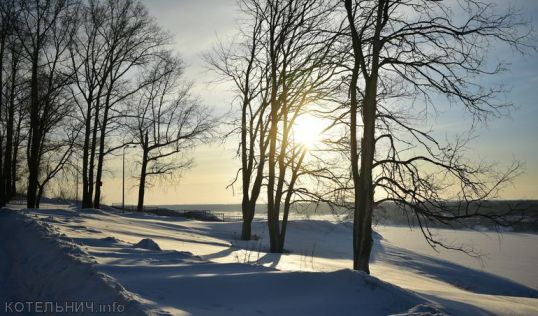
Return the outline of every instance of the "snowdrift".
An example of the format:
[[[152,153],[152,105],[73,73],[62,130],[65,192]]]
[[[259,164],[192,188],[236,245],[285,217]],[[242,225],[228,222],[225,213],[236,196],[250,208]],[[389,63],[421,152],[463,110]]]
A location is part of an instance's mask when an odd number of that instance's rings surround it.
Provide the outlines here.
[[[124,289],[122,285],[109,276],[98,271],[92,258],[69,238],[60,234],[49,224],[36,222],[27,216],[10,211],[3,210],[0,214],[0,237],[5,255],[9,258],[9,263],[5,283],[6,298],[11,302],[55,302],[65,307],[64,303],[73,302],[75,307],[78,302],[93,302],[92,310],[102,306],[115,304],[122,306],[126,315],[146,315],[143,307],[140,303],[133,299],[131,294]],[[82,315],[94,313],[86,307]],[[4,305],[1,312],[5,311]],[[27,309],[23,310],[28,313]]]
[[[9,211],[0,213],[0,236],[10,263],[8,282],[10,286],[8,293],[13,300],[68,301],[91,301],[97,304],[109,304],[116,302],[125,306],[125,315],[163,314],[180,315],[358,315],[441,315],[440,307],[421,296],[360,272],[345,270],[330,272],[298,272],[282,271],[258,265],[239,263],[217,263],[204,260],[189,253],[172,250],[162,250],[156,242],[150,239],[142,239],[141,243],[127,243],[112,236],[104,237],[98,233],[92,233],[95,237],[71,238],[59,233],[56,227],[44,221],[57,222],[54,218],[37,218]],[[64,210],[55,210],[52,214],[72,215]]]

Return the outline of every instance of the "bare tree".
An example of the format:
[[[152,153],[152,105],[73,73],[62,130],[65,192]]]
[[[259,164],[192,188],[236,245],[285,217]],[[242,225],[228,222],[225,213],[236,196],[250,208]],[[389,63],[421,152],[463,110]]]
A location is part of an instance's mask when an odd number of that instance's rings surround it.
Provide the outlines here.
[[[354,226],[354,269],[369,272],[369,262],[372,245],[372,213],[376,204],[385,201],[393,201],[401,205],[417,219],[427,240],[433,245],[447,246],[434,239],[425,225],[431,220],[448,222],[471,217],[481,217],[497,222],[502,218],[479,207],[482,201],[495,196],[504,183],[512,178],[518,166],[499,173],[490,167],[474,163],[463,156],[465,142],[458,141],[444,146],[427,127],[416,123],[417,114],[416,99],[421,96],[425,107],[435,108],[434,95],[446,97],[450,102],[462,104],[473,116],[475,120],[484,120],[493,114],[500,114],[506,105],[494,101],[500,89],[486,89],[475,82],[478,75],[495,74],[502,70],[502,65],[491,67],[484,61],[491,42],[504,42],[518,49],[522,39],[518,32],[520,24],[513,12],[497,13],[493,5],[473,0],[449,4],[441,1],[345,0],[344,5],[347,17],[349,42],[353,54],[349,89],[350,143],[350,154],[353,184]],[[397,108],[404,101],[407,106]]]
[[[107,18],[107,12],[100,2],[90,1],[87,5],[82,7],[81,24],[70,49],[70,56],[74,73],[74,79],[76,87],[73,91],[74,99],[80,112],[80,119],[84,126],[82,150],[82,208],[91,207],[94,187],[94,171],[95,141],[97,137],[97,128],[100,105],[106,78],[106,67],[109,54],[106,50],[106,43],[102,37],[101,28],[105,25]]]
[[[3,119],[5,123],[5,140],[3,166],[3,176],[5,195],[6,200],[10,200],[16,192],[16,182],[17,176],[15,171],[18,158],[18,149],[20,145],[20,141],[21,125],[23,118],[21,114],[25,107],[23,102],[25,97],[24,89],[25,89],[26,74],[21,65],[22,53],[22,47],[13,33],[8,40],[9,52],[9,65],[5,70],[6,79],[4,99],[5,115]]]
[[[116,149],[121,148],[122,144],[109,144],[110,135],[124,115],[119,109],[121,104],[143,87],[132,83],[131,78],[135,77],[141,66],[146,64],[169,42],[169,37],[155,23],[141,3],[135,0],[91,0],[84,9],[84,17],[81,29],[71,50],[72,65],[77,71],[76,76],[77,88],[75,92],[85,128],[82,150],[83,166],[83,207],[99,207],[101,196],[101,183],[105,156]]]
[[[331,79],[335,67],[329,67],[331,47],[336,37],[326,33],[331,7],[324,1],[244,1],[243,6],[255,21],[260,18],[262,25],[260,40],[263,50],[260,57],[266,65],[267,89],[267,102],[269,118],[267,129],[268,146],[267,153],[267,184],[268,222],[271,252],[282,252],[284,248],[285,230],[295,184],[306,152],[292,143],[293,129],[296,119],[307,111],[307,106],[324,98],[328,90],[327,84]]]
[[[104,99],[103,117],[101,123],[96,179],[96,184],[94,202],[94,207],[100,208],[101,180],[105,155],[121,146],[105,149],[105,139],[108,132],[107,126],[114,117],[110,114],[118,104],[143,87],[142,85],[132,87],[122,82],[134,68],[149,62],[154,55],[162,50],[164,45],[169,44],[169,37],[154,21],[149,15],[146,9],[140,2],[132,0],[116,1],[108,0],[108,9],[112,15],[109,37],[105,38],[110,48],[110,52],[107,76],[108,76]]]
[[[267,148],[269,144],[267,134],[268,121],[267,112],[268,104],[267,73],[268,65],[265,63],[262,44],[260,40],[262,36],[262,25],[263,19],[259,7],[255,7],[252,16],[252,21],[247,22],[244,28],[249,30],[240,34],[240,39],[228,45],[220,43],[211,54],[206,56],[206,62],[226,81],[232,81],[237,91],[240,111],[240,121],[233,121],[233,131],[229,135],[235,135],[234,131],[239,131],[240,137],[238,154],[241,159],[241,166],[239,171],[241,183],[242,201],[241,205],[243,221],[241,236],[242,241],[252,239],[251,226],[255,214],[256,204],[261,192],[265,166],[267,159]],[[247,1],[244,5],[246,15],[250,13]],[[236,177],[230,186],[234,186],[239,177]]]
[[[28,172],[27,206],[33,209],[37,203],[38,180],[39,176],[43,141],[49,129],[46,125],[50,122],[49,118],[54,112],[55,102],[51,102],[51,96],[68,84],[70,77],[64,63],[65,54],[68,47],[76,30],[76,23],[78,12],[77,1],[59,0],[36,1],[27,0],[19,2],[20,26],[15,29],[31,67],[30,94],[30,131],[29,144],[27,152]],[[40,82],[40,78],[44,79],[44,82]]]
[[[71,82],[70,77],[70,73],[54,73],[53,69],[44,68],[40,73],[39,84],[39,98],[44,109],[40,129],[39,154],[40,166],[38,176],[36,202],[35,207],[38,208],[47,183],[55,177],[63,168],[72,155],[75,142],[81,128],[71,123],[73,116],[74,105],[72,96],[67,88]],[[55,60],[50,66],[60,68]]]
[[[11,164],[12,134],[13,129],[11,117],[12,109],[8,100],[7,91],[4,87],[9,85],[4,83],[4,70],[8,55],[10,55],[10,42],[13,36],[13,29],[15,22],[15,6],[12,1],[0,2],[0,128],[0,202],[0,206],[4,205],[10,197],[10,189],[11,175],[8,169],[7,173],[5,166]],[[5,114],[6,119],[3,118]]]
[[[0,178],[4,181],[5,201],[9,201],[17,192],[17,182],[23,176],[19,174],[18,169],[21,158],[19,154],[19,150],[23,142],[27,136],[26,122],[27,104],[29,95],[28,90],[28,68],[23,65],[23,50],[16,35],[12,32],[7,41],[7,54],[4,64],[3,74],[6,79],[4,84],[3,95],[3,102],[4,108],[3,115],[0,119],[5,142],[2,171],[3,177]]]
[[[148,75],[142,80],[149,83],[142,88],[136,96],[138,101],[135,107],[136,113],[132,119],[131,129],[134,136],[134,143],[140,147],[142,154],[139,183],[138,205],[137,210],[143,212],[145,189],[151,177],[158,177],[169,176],[190,166],[192,161],[186,158],[187,152],[202,141],[207,140],[214,125],[214,121],[206,108],[198,103],[190,94],[190,84],[183,82],[183,67],[180,59],[173,57],[169,52],[159,57],[152,67],[147,69]]]
[[[64,113],[62,121],[65,124],[63,129],[58,129],[53,133],[49,133],[47,139],[42,146],[43,150],[42,157],[42,170],[40,173],[40,178],[38,184],[37,202],[36,207],[38,207],[49,182],[63,172],[65,167],[69,165],[75,151],[75,146],[77,142],[78,135],[80,134],[82,129],[69,121],[73,122],[72,115],[66,115],[69,113]]]

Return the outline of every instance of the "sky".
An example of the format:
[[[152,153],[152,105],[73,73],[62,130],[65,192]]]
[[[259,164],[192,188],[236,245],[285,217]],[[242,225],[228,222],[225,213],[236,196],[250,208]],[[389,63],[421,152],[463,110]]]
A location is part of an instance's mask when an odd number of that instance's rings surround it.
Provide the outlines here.
[[[479,129],[478,136],[471,144],[471,154],[478,158],[497,163],[500,167],[510,165],[512,161],[519,161],[523,164],[522,175],[506,188],[501,198],[508,199],[538,199],[538,86],[538,55],[521,56],[513,53],[510,49],[493,47],[490,54],[493,59],[508,62],[510,66],[508,71],[487,80],[486,85],[503,83],[509,90],[506,99],[516,105],[507,116],[490,121]],[[193,92],[205,104],[214,109],[215,113],[221,114],[230,109],[232,96],[229,85],[215,82],[215,77],[207,68],[202,57],[220,40],[224,42],[235,34],[240,16],[235,0],[143,0],[146,6],[159,25],[173,35],[176,49],[185,62],[187,79],[194,82]],[[240,163],[236,155],[237,143],[217,141],[199,146],[192,154],[195,162],[194,167],[183,172],[180,180],[159,183],[146,190],[146,204],[216,204],[239,203],[241,198],[238,190],[234,192],[227,187],[234,178]],[[106,203],[121,203],[121,158],[109,160],[107,168],[109,172],[104,180],[104,199]],[[453,108],[437,116],[433,127],[440,130],[446,130],[447,134],[466,128],[469,123],[461,109]],[[133,162],[136,158],[135,149],[127,149],[126,154],[126,204],[134,204],[137,196],[136,166]],[[513,0],[509,1],[497,1],[504,5],[510,3],[524,12],[524,16],[538,31],[538,0]]]

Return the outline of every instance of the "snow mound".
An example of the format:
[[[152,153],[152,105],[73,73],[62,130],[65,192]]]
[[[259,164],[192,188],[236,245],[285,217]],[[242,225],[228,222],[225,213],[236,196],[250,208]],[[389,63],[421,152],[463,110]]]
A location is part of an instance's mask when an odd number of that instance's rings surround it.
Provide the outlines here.
[[[162,251],[162,250],[158,244],[153,240],[149,238],[147,238],[140,240],[136,245],[135,243],[134,247],[139,248],[148,249],[146,250]]]
[[[111,236],[107,236],[109,237],[100,238],[102,239],[99,239],[105,242],[113,243],[117,243],[121,242],[120,240],[115,237]]]
[[[442,312],[437,308],[431,305],[425,304],[420,304],[412,308],[406,313],[393,315],[394,316],[445,316],[446,314]]]
[[[46,302],[91,302],[94,307],[101,306],[112,306],[112,304],[120,304],[128,315],[145,315],[147,307],[136,300],[134,295],[126,290],[114,279],[99,272],[96,268],[95,260],[69,238],[58,233],[57,229],[46,223],[36,221],[25,215],[11,211],[0,212],[0,238],[5,255],[9,260],[8,270],[2,281],[8,289],[9,299],[13,301]],[[88,309],[81,314],[92,314]]]

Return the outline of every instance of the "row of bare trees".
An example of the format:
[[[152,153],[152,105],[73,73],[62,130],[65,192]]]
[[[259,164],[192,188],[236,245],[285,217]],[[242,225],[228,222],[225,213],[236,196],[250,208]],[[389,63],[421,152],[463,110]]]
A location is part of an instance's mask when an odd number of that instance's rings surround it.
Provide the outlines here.
[[[1,2],[0,39],[0,166],[0,201],[3,205],[19,192],[25,194],[28,208],[37,208],[49,182],[58,175],[66,172],[82,174],[82,208],[100,207],[102,196],[102,186],[106,160],[126,145],[137,145],[140,149],[139,210],[143,207],[145,187],[155,175],[170,176],[179,170],[189,166],[188,150],[201,141],[209,138],[214,122],[207,108],[190,95],[190,84],[183,79],[183,67],[181,61],[172,50],[170,36],[160,28],[139,1],[131,0],[45,0],[10,0]]]
[[[447,247],[432,236],[428,228],[432,222],[449,223],[476,217],[502,224],[506,214],[495,213],[483,207],[483,201],[496,197],[500,189],[518,173],[517,163],[503,171],[465,156],[468,134],[458,135],[451,141],[444,141],[430,125],[431,114],[449,104],[462,105],[476,123],[501,114],[510,105],[497,101],[502,88],[480,86],[482,77],[499,73],[505,67],[488,59],[488,48],[501,43],[525,52],[527,35],[515,12],[501,12],[492,4],[472,0],[451,2],[422,0],[240,0],[239,5],[246,18],[233,43],[221,43],[206,59],[223,80],[231,81],[236,89],[239,114],[233,123],[240,137],[238,153],[242,164],[237,177],[241,187],[243,220],[242,239],[252,238],[251,226],[259,198],[265,195],[268,206],[267,219],[271,252],[283,252],[288,220],[293,205],[305,201],[322,202],[336,208],[348,208],[353,214],[353,247],[354,269],[368,272],[372,243],[372,218],[376,206],[384,202],[396,202],[409,217],[415,217],[429,243]],[[63,172],[82,173],[82,207],[100,207],[106,161],[127,145],[139,146],[140,168],[138,210],[143,208],[146,183],[159,176],[169,176],[189,166],[188,149],[209,138],[216,121],[190,92],[190,84],[183,79],[183,65],[171,50],[171,37],[158,26],[141,3],[134,0],[8,0],[0,2],[0,204],[6,203],[19,191],[26,193],[28,207],[37,207],[50,181]],[[326,123],[326,138],[310,148],[296,139],[296,124],[302,117],[311,115]]]
[[[224,80],[230,79],[234,84],[240,100],[240,119],[237,123],[240,136],[239,154],[241,158],[240,179],[241,179],[243,224],[241,238],[247,240],[251,238],[251,226],[257,201],[262,191],[262,186],[266,186],[271,252],[283,252],[288,218],[295,194],[301,189],[300,179],[314,170],[307,171],[305,159],[308,149],[305,145],[295,141],[293,127],[298,118],[308,113],[308,104],[325,101],[334,89],[333,78],[339,69],[329,66],[336,63],[339,56],[332,51],[337,39],[335,35],[328,32],[331,22],[332,7],[328,1],[278,1],[274,2],[242,1],[240,5],[243,11],[250,19],[243,28],[250,31],[243,32],[237,41],[229,45],[220,44],[206,59]]]
[[[26,174],[28,205],[36,206],[46,184],[65,162],[66,155],[62,153],[65,145],[61,136],[62,132],[58,128],[70,114],[69,97],[64,88],[69,81],[69,74],[63,65],[63,54],[67,48],[73,31],[71,27],[76,16],[74,8],[67,3],[59,2],[55,5],[43,2],[3,1],[0,6],[1,14],[0,85],[1,91],[0,100],[0,159],[3,164],[0,176],[0,203],[3,204],[17,194],[17,183]],[[21,168],[21,153],[26,155],[26,168]],[[42,172],[37,167],[44,163]]]
[[[503,113],[510,104],[499,102],[500,87],[486,87],[479,84],[482,77],[499,73],[505,67],[488,59],[488,49],[494,45],[505,44],[520,52],[527,51],[525,27],[514,11],[500,11],[494,5],[474,0],[453,2],[418,0],[241,0],[240,5],[246,21],[232,43],[221,44],[206,58],[223,80],[232,81],[236,89],[240,120],[233,122],[240,137],[238,154],[242,160],[236,181],[240,179],[243,219],[242,239],[251,239],[251,224],[262,189],[266,189],[268,209],[267,218],[271,252],[283,252],[287,221],[291,205],[302,201],[323,202],[332,206],[350,209],[353,215],[353,269],[368,272],[372,244],[372,218],[375,207],[384,202],[396,202],[409,217],[416,218],[428,242],[433,246],[451,247],[434,239],[428,228],[433,221],[448,224],[470,218],[483,218],[502,225],[508,212],[500,214],[483,207],[484,201],[498,196],[498,191],[518,173],[517,163],[503,171],[481,162],[475,162],[464,155],[470,134],[456,135],[453,141],[444,140],[429,124],[433,113],[449,104],[462,105],[476,124]],[[298,117],[309,114],[327,120],[328,129],[337,130],[317,148],[307,148],[294,141],[294,126]],[[340,165],[330,164],[331,158],[339,157]]]

